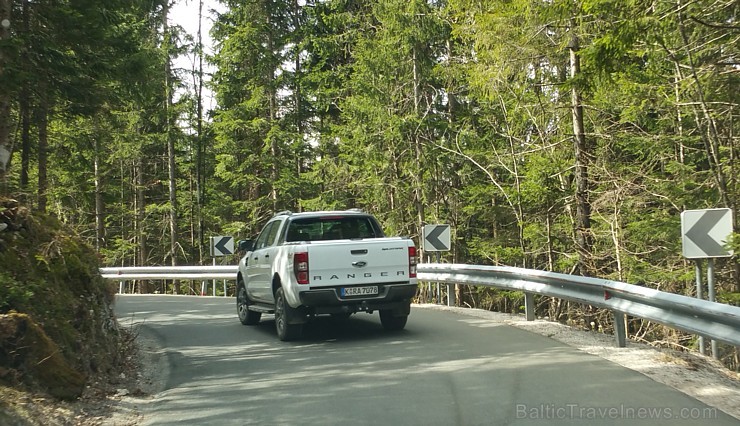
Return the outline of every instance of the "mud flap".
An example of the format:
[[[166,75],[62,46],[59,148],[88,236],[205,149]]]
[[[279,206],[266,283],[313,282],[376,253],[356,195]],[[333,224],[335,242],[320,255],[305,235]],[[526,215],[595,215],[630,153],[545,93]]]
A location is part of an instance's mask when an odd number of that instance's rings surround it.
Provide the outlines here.
[[[303,305],[297,308],[293,308],[289,306],[285,306],[285,311],[286,323],[290,325],[301,324],[305,324],[308,320],[308,314],[307,310]]]
[[[399,317],[402,316],[408,316],[410,313],[410,300],[405,301],[401,302],[399,306],[393,309],[393,316]]]

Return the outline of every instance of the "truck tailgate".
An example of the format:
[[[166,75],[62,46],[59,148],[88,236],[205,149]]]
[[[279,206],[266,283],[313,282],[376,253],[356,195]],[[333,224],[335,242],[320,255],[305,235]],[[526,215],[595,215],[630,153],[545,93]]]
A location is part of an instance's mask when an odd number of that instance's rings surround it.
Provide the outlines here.
[[[319,241],[308,244],[309,262],[309,279],[311,288],[407,282],[409,281],[408,245],[407,240],[396,238],[376,238],[378,239]]]

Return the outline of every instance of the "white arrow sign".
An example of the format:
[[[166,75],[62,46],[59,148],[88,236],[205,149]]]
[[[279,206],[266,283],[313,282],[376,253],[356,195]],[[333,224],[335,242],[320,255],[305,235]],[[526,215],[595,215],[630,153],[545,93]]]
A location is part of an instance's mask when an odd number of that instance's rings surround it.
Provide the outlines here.
[[[211,242],[211,256],[214,257],[229,255],[234,254],[234,238],[230,236],[215,236],[210,238]]]
[[[449,251],[451,246],[450,229],[450,225],[443,224],[441,225],[425,225],[423,235],[424,233],[423,247],[425,251]]]
[[[733,256],[733,251],[724,247],[731,235],[733,226],[732,209],[722,209],[688,210],[681,213],[683,252],[684,257],[691,259],[702,258],[729,257]]]

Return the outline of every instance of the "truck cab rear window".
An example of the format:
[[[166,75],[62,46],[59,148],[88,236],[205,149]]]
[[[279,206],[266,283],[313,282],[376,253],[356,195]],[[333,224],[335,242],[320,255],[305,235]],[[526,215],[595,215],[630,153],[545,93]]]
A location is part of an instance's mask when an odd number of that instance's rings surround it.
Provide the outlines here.
[[[378,225],[370,217],[352,217],[332,216],[330,217],[302,218],[293,220],[289,225],[286,238],[287,242],[332,240],[347,239],[379,238],[384,236]]]

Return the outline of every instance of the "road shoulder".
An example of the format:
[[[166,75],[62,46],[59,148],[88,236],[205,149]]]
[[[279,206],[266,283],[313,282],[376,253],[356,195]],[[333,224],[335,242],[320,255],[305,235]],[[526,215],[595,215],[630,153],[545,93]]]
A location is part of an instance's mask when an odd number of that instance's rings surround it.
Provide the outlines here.
[[[625,348],[616,347],[614,336],[605,334],[584,331],[562,324],[540,319],[528,322],[523,315],[514,315],[477,309],[450,307],[428,304],[412,305],[412,308],[441,310],[502,323],[549,337],[565,344],[638,372],[657,382],[664,384],[740,420],[740,375],[729,370],[713,358],[695,353],[656,347],[643,343],[628,341]]]

